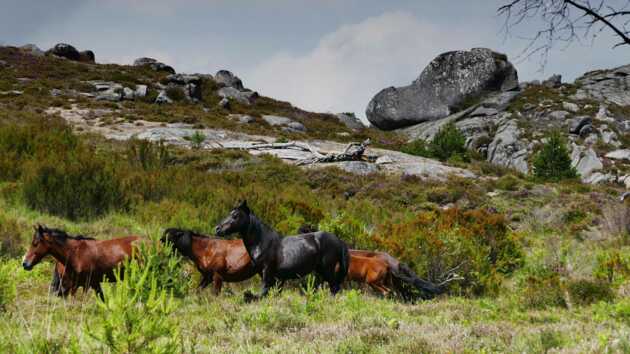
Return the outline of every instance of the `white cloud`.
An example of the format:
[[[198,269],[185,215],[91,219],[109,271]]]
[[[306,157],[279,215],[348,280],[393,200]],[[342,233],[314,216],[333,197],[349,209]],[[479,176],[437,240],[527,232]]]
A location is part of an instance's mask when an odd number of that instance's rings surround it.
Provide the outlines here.
[[[430,60],[440,53],[448,50],[469,48],[475,46],[476,40],[467,33],[453,26],[447,28],[421,21],[412,15],[404,12],[389,12],[376,17],[369,18],[357,24],[346,25],[323,37],[313,50],[303,55],[296,55],[289,53],[280,53],[265,61],[244,75],[248,86],[255,88],[263,95],[285,100],[305,109],[316,111],[340,112],[351,111],[363,118],[368,101],[379,91],[388,86],[406,85],[415,79]]]

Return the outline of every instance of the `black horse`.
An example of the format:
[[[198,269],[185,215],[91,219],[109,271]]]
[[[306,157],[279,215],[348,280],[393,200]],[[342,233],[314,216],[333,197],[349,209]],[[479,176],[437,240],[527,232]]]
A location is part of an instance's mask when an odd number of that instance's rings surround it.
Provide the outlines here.
[[[242,201],[216,228],[216,235],[223,236],[235,233],[240,233],[243,239],[244,244],[256,268],[261,269],[263,284],[262,291],[259,296],[255,296],[248,292],[244,294],[247,300],[253,300],[267,295],[271,287],[275,286],[278,280],[282,281],[300,278],[314,272],[321,276],[329,285],[332,293],[336,294],[345,278],[349,267],[349,251],[347,245],[334,234],[323,232],[308,233],[290,237],[282,237],[274,230],[260,221],[256,215],[250,211],[246,201]]]

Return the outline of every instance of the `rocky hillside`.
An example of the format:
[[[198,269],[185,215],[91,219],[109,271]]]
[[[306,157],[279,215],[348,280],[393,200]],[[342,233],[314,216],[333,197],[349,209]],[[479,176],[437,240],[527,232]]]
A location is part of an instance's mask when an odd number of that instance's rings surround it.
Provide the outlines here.
[[[447,123],[452,122],[466,135],[468,147],[477,151],[491,163],[511,168],[526,174],[531,171],[531,157],[541,145],[549,131],[557,129],[565,134],[570,144],[572,163],[584,182],[593,183],[611,182],[630,185],[629,170],[630,155],[628,135],[630,127],[630,65],[608,70],[600,70],[587,73],[572,83],[562,83],[560,74],[541,82],[518,83],[516,70],[506,56],[487,49],[474,49],[470,51],[451,52],[437,56],[410,86],[399,88],[386,88],[375,96],[367,107],[367,117],[377,128],[392,129],[412,140],[418,139],[429,140]]]

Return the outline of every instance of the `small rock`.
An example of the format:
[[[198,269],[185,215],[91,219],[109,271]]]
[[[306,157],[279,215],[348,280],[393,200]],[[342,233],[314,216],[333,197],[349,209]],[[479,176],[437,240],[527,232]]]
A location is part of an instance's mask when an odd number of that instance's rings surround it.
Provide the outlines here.
[[[469,116],[470,117],[489,116],[493,116],[499,113],[497,109],[480,106],[481,107],[476,108]]]
[[[168,104],[172,103],[172,101],[168,96],[166,92],[167,91],[161,90],[155,100],[155,103],[158,104]]]
[[[375,162],[378,165],[391,164],[394,162],[392,158],[390,156],[386,155],[382,155],[377,158]]]
[[[224,109],[229,110],[230,108],[230,102],[228,98],[225,97],[219,102],[219,106]]]
[[[122,99],[129,100],[134,100],[135,98],[135,91],[130,88],[126,87],[124,87],[122,93]]]
[[[148,86],[146,85],[136,85],[135,96],[141,98],[146,96],[148,92]]]
[[[586,125],[590,125],[592,124],[592,120],[590,117],[586,116],[579,116],[569,121],[569,133],[574,134],[579,134],[582,128]]]
[[[249,115],[239,114],[232,114],[227,117],[230,119],[235,120],[242,124],[247,124],[255,122],[255,118]]]
[[[564,120],[570,113],[566,111],[554,111],[548,114],[549,119],[550,118],[556,120]]]
[[[630,192],[625,192],[621,194],[620,198],[619,198],[621,202],[626,201],[624,200],[628,198],[629,196],[630,198]],[[626,186],[627,188],[627,185]]]
[[[0,60],[0,68],[4,68],[9,66],[9,65],[6,61],[2,60]]]
[[[291,132],[305,132],[306,130],[305,126],[302,123],[293,121],[293,122],[288,123],[287,125],[283,130]]]
[[[55,88],[56,89],[51,89],[50,92],[51,96],[56,97],[60,96],[64,93],[60,90]]]
[[[273,126],[279,126],[288,125],[289,123],[294,122],[292,119],[286,117],[271,115],[263,115],[262,117],[264,121]]]
[[[562,105],[564,110],[575,113],[579,111],[579,107],[577,104],[569,102],[563,102]]]
[[[630,149],[618,149],[620,150],[615,150],[610,152],[605,155],[606,158],[617,160],[626,160],[630,161]]]
[[[344,124],[347,128],[355,130],[365,128],[365,125],[352,113],[340,113],[335,115],[340,122]]]
[[[586,124],[580,129],[579,134],[580,137],[585,137],[592,133],[593,131],[593,126],[590,124]]]
[[[562,76],[558,74],[554,74],[546,80],[545,79],[542,83],[543,86],[551,88],[557,88],[561,86],[562,84]]]

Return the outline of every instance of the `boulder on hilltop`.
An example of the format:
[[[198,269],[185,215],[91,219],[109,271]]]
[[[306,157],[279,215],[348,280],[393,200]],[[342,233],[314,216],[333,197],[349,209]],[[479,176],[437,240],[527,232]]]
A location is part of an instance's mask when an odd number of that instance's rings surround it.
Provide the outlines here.
[[[454,51],[441,54],[432,61],[411,85],[403,87],[390,87],[381,91],[372,99],[367,108],[366,113],[368,120],[375,126],[384,130],[390,130],[404,127],[428,121],[438,120],[456,112],[468,102],[473,102],[491,92],[508,91],[518,89],[518,77],[517,72],[513,65],[508,61],[507,56],[484,48],[475,48],[469,51]]]

